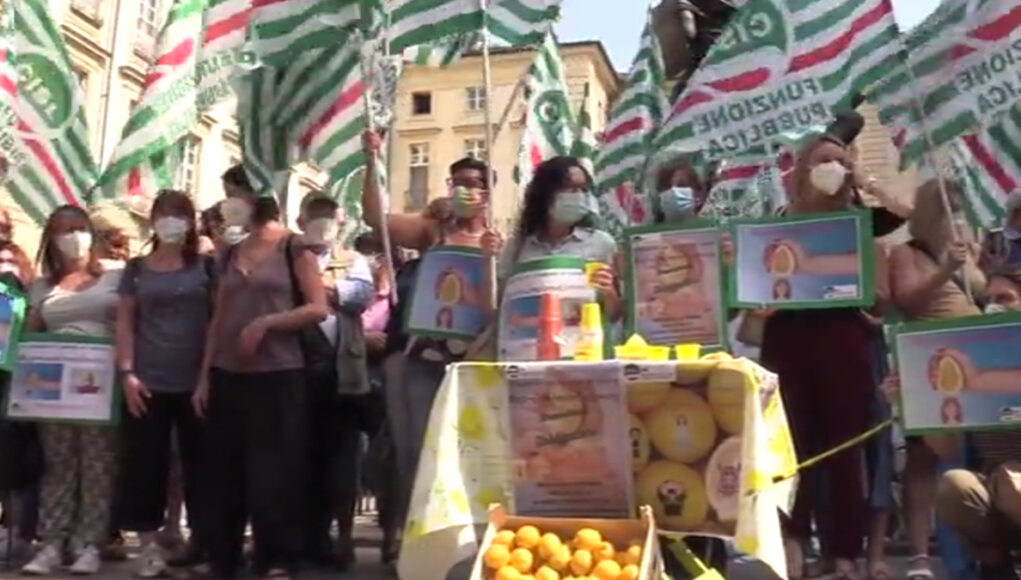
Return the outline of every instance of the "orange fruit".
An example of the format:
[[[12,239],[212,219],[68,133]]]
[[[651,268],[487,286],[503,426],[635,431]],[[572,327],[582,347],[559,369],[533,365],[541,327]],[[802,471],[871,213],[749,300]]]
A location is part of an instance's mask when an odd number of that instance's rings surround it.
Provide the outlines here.
[[[595,580],[617,580],[617,578],[621,572],[621,568],[614,560],[605,560],[598,563],[592,571],[591,574]]]
[[[624,560],[626,565],[633,565],[637,566],[640,565],[642,556],[642,549],[641,545],[635,544],[631,544],[624,553]]]
[[[523,574],[531,571],[534,563],[534,557],[532,552],[525,548],[516,548],[510,555],[509,564]]]
[[[511,555],[506,545],[494,544],[489,547],[484,555],[484,561],[487,567],[494,570],[498,570],[507,565],[510,560]]]
[[[497,571],[495,578],[495,580],[521,580],[521,575],[519,571],[514,568],[510,566],[504,566]]]
[[[534,526],[526,525],[519,528],[515,536],[515,545],[519,548],[532,549],[537,546],[541,538],[539,530]]]
[[[577,550],[572,557],[569,566],[571,572],[577,576],[583,576],[589,573],[593,564],[593,558],[591,552],[584,550]]]
[[[492,545],[502,545],[509,548],[513,547],[515,540],[515,533],[510,530],[500,530],[495,535],[492,541]]]
[[[546,565],[558,572],[566,572],[572,559],[572,554],[568,547],[564,545],[560,545],[547,559]]]
[[[561,540],[556,534],[550,533],[546,533],[541,538],[539,542],[537,551],[540,558],[545,559],[549,559],[562,544]]]
[[[547,566],[542,566],[536,571],[535,575],[535,580],[560,580],[560,576],[557,571]]]
[[[638,566],[632,564],[628,564],[630,565],[623,566],[620,573],[617,577],[618,580],[637,580],[639,574],[639,570]]]
[[[600,547],[592,553],[597,561],[614,560],[615,556],[615,547],[609,542],[604,541]]]
[[[576,533],[575,540],[576,548],[580,550],[586,550],[593,551],[598,549],[602,546],[603,540],[601,534],[596,530],[589,528],[583,528]]]

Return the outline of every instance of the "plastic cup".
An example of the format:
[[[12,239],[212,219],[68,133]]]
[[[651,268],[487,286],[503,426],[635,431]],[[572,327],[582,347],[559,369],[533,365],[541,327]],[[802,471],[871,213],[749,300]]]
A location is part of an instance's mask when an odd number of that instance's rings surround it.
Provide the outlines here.
[[[666,346],[649,346],[647,349],[647,359],[651,361],[668,361],[670,356],[670,348]]]
[[[594,286],[593,280],[596,273],[600,270],[606,265],[600,262],[587,262],[585,265],[585,273],[587,282],[589,286]]]
[[[678,361],[695,361],[699,360],[701,347],[700,344],[685,344],[677,345],[675,348],[676,357]]]

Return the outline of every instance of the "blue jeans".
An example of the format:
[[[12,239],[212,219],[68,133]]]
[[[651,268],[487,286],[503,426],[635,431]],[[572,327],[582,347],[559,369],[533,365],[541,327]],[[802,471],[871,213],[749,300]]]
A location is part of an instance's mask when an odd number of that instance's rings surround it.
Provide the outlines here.
[[[445,377],[446,364],[405,357],[402,353],[389,356],[384,364],[387,415],[395,448],[398,483],[394,505],[396,515],[401,521],[405,518],[414,484],[414,480],[433,402]]]

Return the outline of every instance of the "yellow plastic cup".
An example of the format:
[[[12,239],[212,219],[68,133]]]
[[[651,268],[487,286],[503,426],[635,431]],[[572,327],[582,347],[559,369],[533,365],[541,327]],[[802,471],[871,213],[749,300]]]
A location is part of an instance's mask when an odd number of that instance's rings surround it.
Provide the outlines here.
[[[696,343],[694,344],[683,344],[675,346],[676,359],[679,361],[696,361],[700,359],[701,345]]]
[[[666,346],[649,346],[647,349],[647,359],[651,361],[668,361],[670,356],[670,348]]]
[[[606,265],[600,262],[587,262],[585,265],[585,273],[587,282],[589,286],[594,286],[593,279],[596,273]]]

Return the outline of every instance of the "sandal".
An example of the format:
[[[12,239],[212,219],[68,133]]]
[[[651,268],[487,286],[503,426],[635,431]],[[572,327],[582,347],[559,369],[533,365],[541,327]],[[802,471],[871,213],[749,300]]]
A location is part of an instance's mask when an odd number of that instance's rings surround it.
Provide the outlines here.
[[[884,561],[877,561],[868,563],[868,580],[893,580],[894,576],[891,567]]]
[[[907,580],[934,580],[935,576],[931,568],[930,559],[928,555],[917,555],[910,558],[908,562],[908,569],[906,575]]]
[[[847,559],[836,559],[835,561],[834,580],[860,580],[860,576],[858,568],[855,561]]]
[[[784,548],[787,566],[788,580],[803,580],[805,572],[805,555],[800,541],[792,538],[789,538],[784,540]]]

